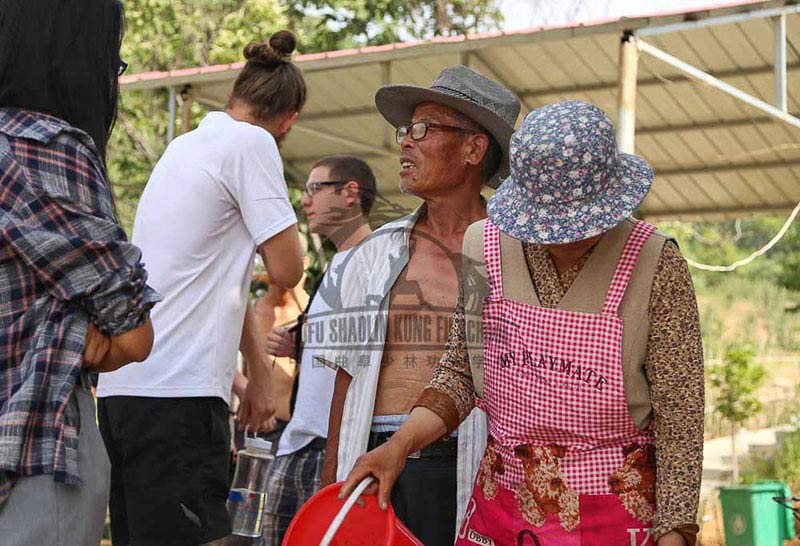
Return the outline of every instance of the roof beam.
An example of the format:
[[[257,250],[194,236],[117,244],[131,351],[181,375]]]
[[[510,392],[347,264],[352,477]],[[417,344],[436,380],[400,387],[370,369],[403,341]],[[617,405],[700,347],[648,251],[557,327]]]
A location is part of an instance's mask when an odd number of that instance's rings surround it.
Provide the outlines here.
[[[800,167],[800,158],[789,160],[781,160],[766,162],[761,162],[714,164],[699,166],[662,169],[654,168],[654,172],[655,176],[685,176],[731,172],[743,172],[763,170],[780,169]]]
[[[302,122],[324,120],[346,117],[352,117],[366,115],[377,114],[377,108],[373,105],[369,106],[318,112],[302,113],[300,118]]]
[[[383,159],[390,158],[399,160],[399,149],[393,152],[386,150],[372,150],[367,149],[357,151],[358,156],[363,159],[370,158],[374,158]],[[294,162],[295,164],[311,162],[315,162],[326,154],[322,153],[311,155],[299,155],[295,156],[286,150],[286,154],[283,150],[281,156],[286,160]]]
[[[765,102],[689,64],[644,41],[637,39],[639,50],[650,55],[667,64],[679,70],[691,78],[725,93],[777,120],[800,129],[800,119],[790,115],[780,109]]]
[[[716,17],[710,17],[705,19],[690,21],[686,21],[668,25],[649,27],[638,30],[637,34],[641,36],[651,36],[698,29],[726,24],[734,24],[744,22],[749,20],[770,18],[793,13],[800,13],[800,5],[793,6],[785,6]]]
[[[637,127],[637,135],[658,134],[691,131],[722,129],[733,129],[743,127],[748,127],[771,124],[776,122],[771,117],[760,117],[700,122],[659,126]],[[800,112],[791,114],[800,117]]]
[[[409,42],[314,54],[300,55],[295,60],[305,73],[318,72],[350,66],[367,65],[388,61],[394,61],[417,58],[435,53],[439,55],[456,54],[479,51],[487,47],[506,47],[595,35],[616,34],[622,31],[633,31],[643,35],[657,31],[667,32],[670,26],[649,27],[654,21],[679,20],[677,30],[687,30],[694,27],[720,23],[726,16],[716,17],[712,14],[723,9],[656,17],[621,18],[607,23],[588,26],[576,25],[551,28],[545,27],[506,32],[493,32],[468,36],[442,37],[422,42]],[[127,90],[153,89],[194,83],[198,84],[230,81],[245,64],[240,62],[226,65],[129,75],[121,77],[121,87]],[[800,11],[800,6],[784,6],[775,9],[777,13],[792,13]],[[768,9],[731,15],[749,18],[763,15]],[[686,22],[687,17],[694,17],[696,21]]]
[[[618,82],[599,82],[590,84],[578,85],[571,85],[537,89],[519,89],[514,92],[521,98],[535,98],[555,95],[576,94],[608,90],[616,90]],[[732,77],[767,75],[773,75],[773,66],[764,66],[713,72],[708,74],[720,79]],[[637,88],[658,86],[666,84],[676,84],[689,82],[693,80],[686,75],[675,75],[668,78],[654,78],[638,79]],[[787,64],[787,70],[800,70],[800,62]]]
[[[376,145],[362,142],[331,134],[296,123],[292,128],[293,131],[324,139],[335,143],[359,149],[358,153],[364,155],[364,152],[386,157],[394,157],[397,155],[396,151],[386,149]],[[299,161],[296,157],[286,158],[292,161]]]
[[[757,117],[731,120],[721,120],[659,126],[637,127],[636,134],[657,134],[675,132],[698,130],[746,127],[774,123],[774,120],[768,117],[761,116]],[[373,106],[362,107],[330,111],[302,113],[300,122],[319,121],[369,115],[378,115],[377,109]],[[800,117],[800,112],[794,112],[790,114]]]

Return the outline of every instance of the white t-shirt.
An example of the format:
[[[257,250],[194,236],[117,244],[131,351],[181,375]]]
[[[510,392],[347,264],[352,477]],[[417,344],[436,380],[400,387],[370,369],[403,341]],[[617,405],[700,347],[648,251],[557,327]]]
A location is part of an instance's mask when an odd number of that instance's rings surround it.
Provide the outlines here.
[[[316,437],[326,438],[327,434],[330,409],[333,394],[336,371],[321,362],[318,357],[323,357],[324,338],[326,329],[332,317],[331,295],[335,298],[338,294],[337,282],[350,250],[334,254],[318,291],[313,298],[308,311],[306,324],[304,329],[306,342],[302,355],[300,367],[298,392],[294,412],[280,439],[277,454],[279,456],[290,454],[300,450],[308,444]],[[331,296],[326,297],[326,289]]]
[[[143,193],[136,214],[132,240],[142,251],[149,283],[165,297],[151,312],[155,338],[152,352],[146,361],[129,365],[115,372],[100,375],[97,396],[197,397],[216,396],[229,401],[251,278],[253,260],[257,246],[298,221],[289,200],[281,160],[275,140],[268,131],[251,124],[235,120],[222,111],[208,114],[196,129],[173,140],[156,166]]]

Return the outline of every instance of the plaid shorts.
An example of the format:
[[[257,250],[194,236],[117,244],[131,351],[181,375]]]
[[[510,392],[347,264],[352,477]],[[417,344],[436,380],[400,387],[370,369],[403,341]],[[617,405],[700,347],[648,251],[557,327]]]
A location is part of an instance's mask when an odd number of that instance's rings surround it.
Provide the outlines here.
[[[268,484],[268,492],[265,508],[260,546],[280,546],[292,519],[303,504],[320,489],[325,451],[308,446],[294,453],[278,457],[274,461]]]

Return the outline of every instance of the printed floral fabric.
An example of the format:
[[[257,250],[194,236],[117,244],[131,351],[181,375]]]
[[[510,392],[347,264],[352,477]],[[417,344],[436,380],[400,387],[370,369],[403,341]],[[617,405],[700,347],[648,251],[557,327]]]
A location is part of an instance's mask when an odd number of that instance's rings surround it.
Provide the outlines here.
[[[498,486],[494,476],[504,473],[504,466],[500,454],[496,451],[494,438],[490,436],[487,439],[487,445],[486,450],[480,464],[476,478],[476,483],[481,489],[485,498],[490,501],[495,498],[498,491]]]
[[[520,512],[525,520],[530,524],[537,527],[544,525],[546,516],[550,514],[557,516],[562,527],[567,531],[572,531],[580,523],[578,494],[569,487],[559,465],[559,460],[565,456],[565,448],[558,446],[538,446],[523,444],[515,448],[515,455],[522,461],[526,479],[517,488],[516,493]]]
[[[521,241],[544,244],[559,244],[581,240],[603,233],[632,214],[648,193],[653,179],[652,169],[644,159],[634,155],[618,153],[613,125],[606,114],[596,106],[580,101],[566,101],[541,107],[527,115],[521,126],[512,136],[510,147],[510,164],[511,174],[489,200],[487,211],[490,219],[502,231]]]
[[[609,479],[610,490],[619,497],[621,502],[625,508],[633,517],[642,522],[651,522],[654,518],[656,497],[655,493],[656,477],[655,468],[656,462],[655,445],[641,446],[634,444],[624,449],[625,460],[623,465],[612,474]]]

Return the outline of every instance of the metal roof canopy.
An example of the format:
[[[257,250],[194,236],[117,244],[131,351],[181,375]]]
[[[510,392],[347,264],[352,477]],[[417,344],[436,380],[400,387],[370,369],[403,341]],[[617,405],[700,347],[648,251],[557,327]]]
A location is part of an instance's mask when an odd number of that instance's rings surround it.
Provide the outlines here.
[[[508,86],[523,100],[522,114],[547,103],[578,98],[598,105],[616,120],[621,151],[634,151],[648,160],[657,174],[651,191],[638,213],[651,220],[720,220],[752,214],[780,214],[789,212],[800,200],[800,100],[795,83],[800,75],[800,4],[783,0],[772,0],[631,19],[623,18],[583,25],[453,37],[299,56],[295,60],[305,73],[310,99],[281,150],[289,177],[300,182],[316,161],[326,155],[347,153],[365,158],[376,172],[381,194],[392,202],[410,208],[416,200],[397,191],[398,153],[391,128],[375,110],[373,95],[381,84],[400,83],[428,86],[443,67],[462,63]],[[175,103],[178,92],[183,99],[183,129],[189,129],[188,105],[195,100],[211,108],[221,108],[243,63],[123,76],[121,82],[124,90],[169,89],[171,120],[177,116]]]

